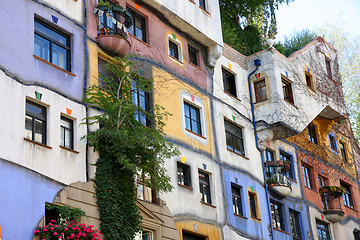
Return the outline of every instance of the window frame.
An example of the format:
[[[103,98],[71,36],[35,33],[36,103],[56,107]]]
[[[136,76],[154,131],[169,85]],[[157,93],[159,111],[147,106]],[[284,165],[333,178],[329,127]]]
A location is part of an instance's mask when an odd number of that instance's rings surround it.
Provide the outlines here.
[[[235,74],[234,74],[222,67],[222,74],[223,82],[224,92],[225,92],[237,98],[236,81]]]
[[[343,202],[344,206],[348,207],[349,208],[354,209],[354,203],[352,195],[351,186],[345,183],[341,182],[340,184],[343,189],[344,189],[343,198]]]
[[[306,188],[313,189],[314,187],[313,180],[312,175],[313,177],[312,168],[312,167],[308,165],[303,162],[302,163],[302,171],[303,179],[303,183]]]
[[[178,38],[174,38],[174,35],[170,34],[168,34],[168,47],[167,49],[169,58],[172,60],[177,61],[175,62],[182,65],[183,63],[183,58],[184,60],[183,54],[183,50],[182,43]],[[177,57],[172,55],[172,52],[170,47],[170,43],[177,47],[176,49],[178,55]]]
[[[336,137],[334,133],[330,132],[328,135],[329,142],[330,148],[333,151],[338,152],[338,148],[337,141]]]
[[[346,145],[346,143],[342,141],[339,141],[339,150],[341,154],[342,158],[344,162],[348,162],[348,159],[346,151],[347,150]]]
[[[250,191],[248,191],[249,210],[249,211],[251,219],[252,218],[258,220],[260,220],[260,211],[258,203],[258,197],[257,193]]]
[[[254,84],[254,90],[256,103],[258,103],[263,102],[268,100],[267,94],[266,79],[260,79],[262,80],[255,81]],[[263,82],[264,84],[264,85],[259,87],[258,85]],[[265,87],[265,92],[263,91],[264,89]],[[266,96],[263,96],[264,95]]]
[[[316,226],[318,238],[318,240],[330,240],[331,236],[330,235],[329,224],[326,223],[317,219],[316,220]],[[319,236],[319,231],[321,231],[321,233],[327,233],[326,234],[326,238],[322,238],[323,234],[320,235],[322,236]]]
[[[331,60],[329,58],[325,57],[325,63],[326,71],[328,78],[332,79],[331,63]]]
[[[270,204],[272,220],[272,224],[274,229],[277,230],[285,231],[285,223],[284,218],[283,205],[271,199],[270,200]],[[277,206],[277,209],[275,209],[275,206]],[[280,228],[277,227],[280,225]]]
[[[234,215],[243,216],[244,218],[244,214],[242,202],[242,187],[236,184],[232,183],[231,182],[231,187],[232,203],[233,211]],[[239,192],[234,192],[234,191],[238,191]]]
[[[147,38],[148,40],[147,33],[147,24],[146,17],[140,14],[134,10],[128,7],[127,6],[126,10],[131,13],[131,17],[132,23],[131,27],[129,27],[128,32],[130,34],[143,42],[148,43]],[[141,30],[142,34],[142,38],[138,37],[137,34],[136,28],[137,29],[136,25],[136,21],[138,18],[139,20],[143,26],[141,27],[143,28],[138,28]],[[131,30],[132,29],[134,30]]]
[[[284,100],[293,105],[295,105],[294,99],[294,95],[293,91],[292,82],[291,82],[284,77],[281,78],[282,82],[282,87]]]
[[[139,90],[139,89],[136,84],[136,80],[131,79],[131,88],[133,104],[140,109],[142,109],[140,111],[136,111],[134,114],[135,119],[143,125],[150,128],[152,127],[152,119],[148,118],[150,117],[143,113],[140,112],[143,111],[147,113],[150,113],[152,105],[151,99],[151,95],[150,93],[143,90]],[[143,101],[145,105],[144,108],[140,105]],[[136,96],[136,100],[135,102],[135,98]]]
[[[308,130],[309,141],[318,145],[318,141],[317,137],[316,126],[313,124],[309,124],[307,128]]]
[[[301,214],[298,212],[294,210],[289,208],[289,215],[291,230],[292,235],[293,239],[294,240],[300,240],[302,239],[301,222]]]
[[[74,121],[71,119],[62,115],[60,117],[60,129],[62,134],[63,132],[64,133],[64,139],[62,139],[62,137],[63,135],[61,134],[61,139],[60,146],[70,149],[74,150]],[[70,144],[68,145],[66,145],[66,130],[68,130],[70,134],[69,139],[70,137]],[[62,121],[68,122],[70,124],[70,128],[66,126],[62,125]]]
[[[225,135],[226,145],[226,149],[241,155],[242,156],[246,156],[245,153],[245,147],[243,133],[243,128],[225,119],[224,120]],[[235,139],[239,141],[240,147],[242,147],[242,149],[236,149],[235,146]],[[229,144],[227,140],[229,135],[230,135],[231,139],[231,147]],[[233,129],[235,129],[242,134],[240,135],[242,136],[237,135]],[[231,148],[228,147],[230,146]]]
[[[207,2],[206,0],[199,0],[199,7],[204,10],[207,11],[208,11]]]
[[[311,74],[307,71],[305,71],[305,82],[307,86],[308,87],[313,90],[315,89],[314,83],[314,79],[312,74]]]
[[[318,175],[318,179],[319,189],[322,187],[327,186],[327,178],[321,175]],[[329,209],[329,205],[328,200],[326,195],[321,195],[322,206],[324,210],[325,210]]]
[[[285,171],[284,177],[285,176],[289,179],[295,180],[294,177],[293,168],[294,162],[293,162],[294,160],[292,155],[282,150],[280,150],[279,155],[279,159],[283,161],[284,163],[287,160],[290,160],[289,169],[286,173]],[[288,159],[287,158],[288,156]]]
[[[27,117],[31,118],[31,138],[25,137],[26,139],[46,145],[47,143],[47,107],[46,107],[28,99],[26,99],[25,106],[25,131],[27,131],[26,126],[26,121]],[[41,131],[42,135],[41,138],[41,142],[37,141],[35,136],[36,132],[35,133],[36,128],[35,124],[36,120],[41,122],[42,123],[41,127]],[[30,105],[40,110],[43,114],[43,116],[36,114],[32,112],[28,109],[28,105]]]
[[[212,205],[211,192],[210,174],[206,172],[199,169],[198,168],[199,184],[199,189],[201,197],[201,202],[204,203],[211,205]],[[200,175],[204,176],[202,180]]]
[[[71,62],[71,36],[58,29],[47,23],[37,18],[34,18],[34,55],[43,60],[52,64],[57,67],[66,71],[71,72],[72,65]],[[35,35],[36,35],[44,39],[49,42],[48,48],[49,47],[48,51],[49,57],[48,55],[48,60],[36,54],[35,49]],[[61,66],[55,64],[53,58],[53,50],[54,46],[56,46],[66,51],[66,61],[65,68]],[[58,34],[66,39],[66,44],[64,44],[58,41],[50,36],[43,33],[37,29],[36,28],[36,23],[40,24],[41,25],[51,31],[57,34]]]
[[[184,111],[185,125],[185,129],[196,134],[200,136],[203,136],[202,125],[202,121],[200,112],[200,108],[191,104],[186,101],[184,101]],[[198,122],[197,120],[192,118],[191,110],[192,108],[195,112],[198,119]],[[194,132],[192,123],[195,122],[197,126],[197,131],[195,131]],[[185,107],[189,107],[189,116],[186,115]],[[190,121],[190,129],[188,128],[186,119],[189,119]]]
[[[185,186],[192,189],[191,174],[190,170],[190,166],[187,165],[180,162],[177,162],[177,179],[178,185]],[[179,171],[180,168],[182,171],[182,176]],[[183,177],[182,182],[180,178]]]
[[[199,52],[198,50],[194,48],[189,45],[188,46],[188,53],[189,63],[197,67],[199,67]]]
[[[275,160],[275,153],[274,151],[267,148],[264,150],[265,160],[267,162],[274,162]],[[267,178],[271,178],[272,176],[272,175],[276,173],[275,168],[275,167],[267,165],[266,166],[266,172]]]

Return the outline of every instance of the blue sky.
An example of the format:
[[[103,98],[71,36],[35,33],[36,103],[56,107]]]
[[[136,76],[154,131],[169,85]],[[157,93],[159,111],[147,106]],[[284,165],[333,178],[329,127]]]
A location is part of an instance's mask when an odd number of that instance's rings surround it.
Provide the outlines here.
[[[305,28],[311,29],[315,29],[316,27],[320,27],[326,23],[333,24],[339,22],[339,18],[346,23],[346,31],[349,32],[352,36],[356,36],[360,35],[360,0],[295,0],[287,6],[285,5],[279,7],[281,8],[276,12],[278,33],[276,40],[278,41],[282,41],[284,36],[291,36],[294,32],[299,31]]]

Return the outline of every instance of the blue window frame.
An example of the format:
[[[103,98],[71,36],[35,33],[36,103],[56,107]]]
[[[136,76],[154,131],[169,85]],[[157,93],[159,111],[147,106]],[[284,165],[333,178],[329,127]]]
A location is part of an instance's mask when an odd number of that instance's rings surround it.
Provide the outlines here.
[[[34,27],[34,55],[61,68],[71,72],[70,55],[70,37],[56,29],[36,19],[35,18]]]
[[[138,109],[135,113],[135,119],[140,122],[143,126],[151,127],[151,120],[148,115],[150,111],[150,94],[147,92],[138,88],[135,79],[131,81],[132,92],[133,102],[138,108]]]
[[[282,208],[284,207],[279,203],[276,202],[272,200],[270,200],[271,211],[272,217],[273,228],[276,229],[280,230],[285,231],[284,217]]]
[[[337,153],[338,149],[337,142],[335,134],[331,131],[328,135],[329,143],[331,150]]]
[[[293,172],[293,165],[292,156],[289,154],[281,150],[280,151],[280,160],[282,160],[284,162],[290,162],[289,166],[289,170],[284,173],[285,176],[291,179],[294,179]]]
[[[186,102],[184,102],[185,123],[186,130],[187,129],[199,135],[202,135],[201,123],[200,114],[200,110],[196,107],[193,106]]]

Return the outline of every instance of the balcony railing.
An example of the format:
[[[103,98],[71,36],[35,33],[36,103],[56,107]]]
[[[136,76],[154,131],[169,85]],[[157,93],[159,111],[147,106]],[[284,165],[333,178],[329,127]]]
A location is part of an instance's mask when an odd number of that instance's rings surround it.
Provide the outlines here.
[[[282,161],[271,161],[265,163],[267,171],[267,183],[268,187],[273,193],[282,198],[286,197],[292,192],[291,183],[289,180],[285,175],[287,171],[289,171],[290,167],[289,164]]]

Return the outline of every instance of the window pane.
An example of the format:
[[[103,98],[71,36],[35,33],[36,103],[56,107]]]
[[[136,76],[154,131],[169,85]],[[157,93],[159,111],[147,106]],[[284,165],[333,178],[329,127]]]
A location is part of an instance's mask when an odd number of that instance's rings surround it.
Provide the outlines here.
[[[232,135],[226,132],[226,137],[227,149],[234,151],[232,139]]]
[[[61,141],[60,145],[63,146],[65,146],[65,130],[62,126],[60,130],[61,132]]]
[[[235,137],[233,138],[234,142],[234,146],[235,152],[240,154],[242,155],[244,154],[243,143],[241,139]]]
[[[38,142],[42,142],[40,143],[44,142],[42,141],[43,137],[43,124],[44,124],[41,120],[35,119],[35,138],[34,140]]]
[[[45,113],[42,108],[36,106],[28,102],[26,104],[26,110],[27,114],[38,117],[39,118],[44,119],[45,115]]]
[[[50,42],[47,40],[35,34],[34,39],[34,54],[39,57],[47,61],[50,61]]]
[[[36,30],[49,37],[53,40],[54,40],[64,45],[67,45],[68,43],[68,42],[67,38],[58,33],[47,27],[38,22],[35,21],[35,30]]]
[[[67,50],[61,47],[54,44],[52,46],[52,63],[57,66],[64,69],[67,69]]]
[[[26,116],[25,117],[25,138],[31,139],[32,141],[32,117]]]
[[[65,129],[65,147],[69,148],[73,148],[72,147],[71,131],[69,129]]]

